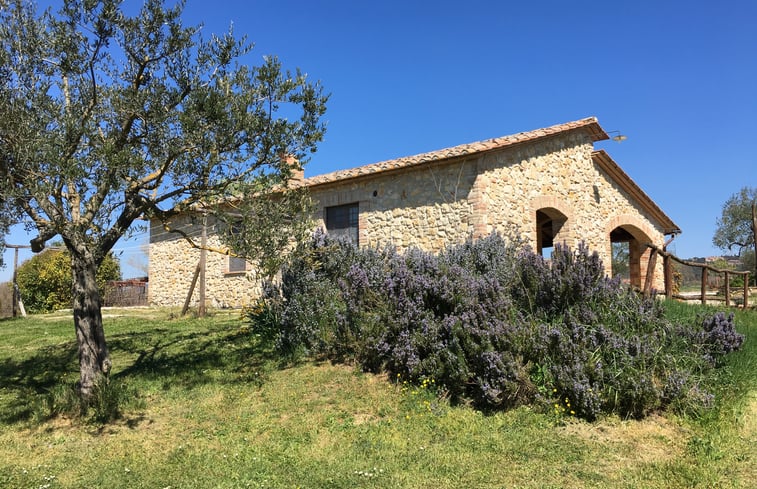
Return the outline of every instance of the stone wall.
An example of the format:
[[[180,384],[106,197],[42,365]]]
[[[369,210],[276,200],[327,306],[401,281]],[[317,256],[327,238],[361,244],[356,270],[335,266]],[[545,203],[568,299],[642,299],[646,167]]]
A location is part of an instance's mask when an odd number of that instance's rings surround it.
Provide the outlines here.
[[[326,207],[354,203],[359,203],[359,240],[361,246],[382,246],[390,244],[403,251],[412,246],[431,251],[441,250],[447,244],[465,241],[472,233],[471,221],[472,207],[468,198],[475,176],[476,162],[463,160],[446,165],[419,168],[414,170],[376,176],[346,185],[337,183],[311,189],[318,211],[314,218],[317,227],[325,228],[324,215]]]
[[[636,265],[631,277],[636,281],[645,276],[648,253],[643,245],[649,241],[661,246],[664,240],[663,232],[652,216],[606,173],[593,157],[594,148],[590,136],[582,131],[571,131],[535,142],[513,145],[502,149],[350,179],[313,185],[310,190],[318,208],[314,218],[316,227],[324,227],[325,207],[359,203],[359,240],[361,246],[393,245],[401,252],[414,245],[428,251],[437,251],[448,245],[497,231],[508,236],[520,237],[536,249],[540,243],[537,227],[537,211],[554,220],[555,242],[575,247],[582,240],[599,253],[609,274],[611,267],[610,231],[620,226],[633,236],[631,256]],[[153,227],[150,249],[150,303],[160,305],[182,305],[200,255],[177,236],[162,234],[160,227]],[[209,306],[239,306],[249,303],[259,291],[259,285],[246,274],[228,274],[228,257],[215,253],[207,253],[207,294]],[[183,223],[188,233],[199,239],[200,227],[196,219],[185,217]],[[654,287],[662,290],[662,262],[658,260]],[[218,244],[211,225],[209,244]]]
[[[166,232],[158,221],[152,221],[149,257],[149,277],[148,300],[151,305],[166,306],[182,306],[189,291],[194,273],[200,259],[200,250],[191,247],[185,239],[178,234]],[[206,305],[210,307],[239,307],[249,304],[260,292],[259,284],[251,270],[246,273],[229,273],[229,256],[209,250],[206,254]],[[187,215],[176,219],[171,225],[182,230],[200,244],[202,229],[202,221],[200,217]],[[207,243],[209,247],[223,249],[217,236],[215,223],[210,221],[206,224],[208,236]],[[199,287],[195,287],[191,302],[192,307],[198,306]]]
[[[536,212],[541,209],[555,209],[568,219],[554,241],[572,247],[582,241],[599,253],[609,275],[611,271],[611,245],[608,234],[617,227],[622,227],[634,235],[641,257],[641,275],[645,277],[648,254],[644,245],[651,242],[661,246],[664,241],[663,232],[651,216],[593,160],[593,143],[584,133],[576,132],[545,140],[539,144],[523,145],[485,156],[480,163],[480,175],[487,208],[489,222],[482,231],[489,232],[493,230],[519,235],[536,248],[537,240]],[[654,287],[661,291],[664,287],[662,280],[662,264],[658,263]]]

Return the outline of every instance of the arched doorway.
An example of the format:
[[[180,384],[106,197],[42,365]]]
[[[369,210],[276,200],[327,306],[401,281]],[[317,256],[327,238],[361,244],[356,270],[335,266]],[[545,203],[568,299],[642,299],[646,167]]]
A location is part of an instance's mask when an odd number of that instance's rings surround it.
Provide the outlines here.
[[[645,244],[652,242],[650,237],[638,228],[632,225],[620,225],[610,231],[612,271],[612,277],[618,277],[633,287],[642,288],[642,276],[646,271],[646,262],[644,258],[648,259],[649,251]]]
[[[537,253],[546,258],[550,257],[555,244],[562,243],[570,245],[567,241],[567,227],[568,217],[557,209],[553,208],[541,208],[536,211],[536,249]]]

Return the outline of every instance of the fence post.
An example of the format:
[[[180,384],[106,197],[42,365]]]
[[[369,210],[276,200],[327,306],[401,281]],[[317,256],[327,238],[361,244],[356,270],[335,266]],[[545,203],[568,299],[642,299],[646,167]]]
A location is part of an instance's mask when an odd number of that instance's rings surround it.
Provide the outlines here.
[[[729,271],[726,270],[724,273],[725,277],[725,303],[726,307],[730,307],[730,275]]]
[[[657,254],[657,249],[652,247],[649,257],[646,276],[643,291],[644,296],[648,297],[651,295],[652,285],[654,278],[656,264]]]
[[[745,310],[746,310],[748,306],[749,286],[749,272],[747,272],[744,277],[744,295],[743,306]]]
[[[707,284],[708,272],[708,268],[704,267],[702,269],[701,293],[701,302],[702,304],[706,304],[706,294]]]

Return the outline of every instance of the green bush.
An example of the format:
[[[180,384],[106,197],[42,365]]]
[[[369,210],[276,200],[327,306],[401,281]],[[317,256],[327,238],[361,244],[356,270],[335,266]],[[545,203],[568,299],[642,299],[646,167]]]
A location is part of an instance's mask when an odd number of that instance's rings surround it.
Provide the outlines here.
[[[68,251],[49,249],[38,254],[21,264],[17,272],[17,279],[22,300],[26,309],[33,313],[42,313],[72,307],[72,280],[71,261]],[[121,279],[120,262],[112,254],[108,254],[98,270],[97,275],[97,282],[102,297],[104,297],[108,281]]]

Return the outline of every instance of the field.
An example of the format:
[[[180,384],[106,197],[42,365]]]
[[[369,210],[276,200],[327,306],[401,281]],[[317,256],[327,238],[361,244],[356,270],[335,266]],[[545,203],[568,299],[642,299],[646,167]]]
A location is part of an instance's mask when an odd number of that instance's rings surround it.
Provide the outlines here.
[[[16,488],[97,487],[126,488],[235,488],[239,487],[304,488],[399,488],[718,487],[752,487],[757,475],[757,312],[737,312],[737,326],[748,337],[741,351],[729,356],[727,365],[710,381],[716,395],[714,408],[684,417],[663,412],[640,421],[606,418],[590,423],[523,408],[489,415],[436,398],[430,386],[412,387],[345,366],[312,361],[296,365],[283,365],[258,343],[235,312],[215,312],[208,318],[175,318],[171,311],[149,309],[105,310],[106,331],[114,362],[113,382],[125,393],[122,418],[109,424],[49,415],[51,395],[77,380],[77,356],[71,318],[64,313],[0,321],[0,487]],[[699,306],[671,305],[669,313],[682,320],[695,321]]]

